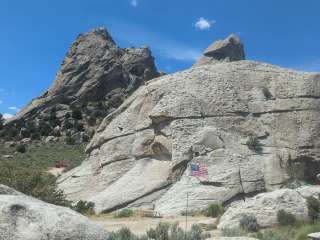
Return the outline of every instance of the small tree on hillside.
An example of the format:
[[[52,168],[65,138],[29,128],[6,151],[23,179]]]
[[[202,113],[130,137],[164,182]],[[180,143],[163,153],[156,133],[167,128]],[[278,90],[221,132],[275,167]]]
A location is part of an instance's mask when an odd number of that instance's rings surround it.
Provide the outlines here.
[[[3,128],[4,124],[4,119],[2,114],[0,112],[0,130]]]

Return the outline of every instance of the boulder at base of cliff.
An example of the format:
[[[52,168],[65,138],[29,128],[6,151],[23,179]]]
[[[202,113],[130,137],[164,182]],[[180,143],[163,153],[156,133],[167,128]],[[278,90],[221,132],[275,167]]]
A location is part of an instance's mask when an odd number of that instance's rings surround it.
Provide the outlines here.
[[[293,214],[297,219],[302,220],[308,220],[308,210],[306,201],[297,191],[289,189],[282,189],[267,193],[262,193],[250,199],[246,199],[245,203],[243,201],[236,203],[228,208],[228,209],[221,218],[220,222],[218,226],[219,229],[225,229],[238,228],[241,218],[245,215],[250,215],[255,216],[260,227],[270,227],[278,224],[277,216],[278,210],[284,210],[289,213]]]
[[[0,240],[81,240],[105,240],[109,235],[108,233],[103,227],[96,224],[87,218],[65,207],[61,207],[46,203],[19,193],[14,190],[0,184]]]

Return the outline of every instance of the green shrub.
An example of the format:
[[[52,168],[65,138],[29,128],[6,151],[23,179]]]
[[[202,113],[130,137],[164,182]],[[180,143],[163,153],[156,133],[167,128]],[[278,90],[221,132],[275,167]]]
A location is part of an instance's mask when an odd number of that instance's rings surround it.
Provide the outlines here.
[[[123,209],[119,211],[115,214],[115,217],[119,218],[123,218],[130,217],[133,215],[133,210],[131,209]]]
[[[255,236],[257,239],[264,240],[290,240],[295,239],[294,236],[295,235],[294,232],[289,229],[280,229],[274,228],[276,229],[268,229],[260,232]]]
[[[279,227],[262,230],[257,233],[251,234],[251,236],[261,240],[308,240],[308,234],[320,231],[320,224],[309,224],[297,223],[293,226],[281,226]],[[237,235],[240,236],[245,236],[245,234],[240,234],[242,235]]]
[[[155,229],[152,228],[147,231],[147,235],[149,239],[162,240],[169,240],[169,236],[170,224],[168,223],[164,223],[160,222]]]
[[[285,164],[285,169],[291,181],[288,182],[290,183],[294,182],[293,186],[294,185],[300,180],[304,180],[305,178],[306,165],[305,162],[301,161],[293,161],[291,155],[289,155],[288,159]],[[280,161],[284,161],[281,159],[280,157]],[[290,185],[292,185],[291,183]]]
[[[316,224],[308,224],[302,225],[299,227],[295,228],[295,235],[296,235],[295,239],[298,240],[305,240],[309,239],[308,236],[310,233],[319,232],[320,232],[320,224],[318,223]]]
[[[74,123],[73,128],[76,129],[76,130],[82,132],[80,131],[84,131],[84,125],[83,124],[78,122],[78,120],[75,120]]]
[[[91,113],[87,120],[88,125],[91,126],[95,126],[97,119],[97,118],[94,113],[92,115]]]
[[[56,205],[69,206],[69,203],[66,199],[62,191],[57,189],[56,178],[52,175],[45,173],[33,168],[27,168],[18,165],[13,162],[1,162],[0,167],[0,183],[6,185],[15,189],[27,195],[32,196],[43,201]]]
[[[178,223],[173,224],[165,223],[159,223],[155,229],[152,228],[147,231],[147,235],[149,239],[160,240],[202,240],[207,238],[211,238],[209,234],[203,234],[201,229],[199,225],[193,225],[190,230],[185,232],[185,231],[181,229],[178,225]]]
[[[39,125],[39,132],[41,136],[49,136],[51,134],[52,130],[51,126],[47,123],[45,122],[41,122]]]
[[[307,198],[308,216],[309,214],[310,219],[314,222],[319,219],[320,207],[320,201],[314,197],[312,196],[311,196]]]
[[[67,119],[66,119],[63,124],[63,125],[65,129],[69,129],[73,128],[73,124]]]
[[[2,129],[4,125],[4,121],[5,121],[2,114],[0,112],[0,131]]]
[[[94,214],[94,204],[93,202],[89,202],[80,200],[76,204],[72,206],[72,209],[82,214]]]
[[[19,144],[18,146],[17,144],[16,151],[20,153],[25,153],[26,152],[26,148],[23,144]]]
[[[210,238],[210,234],[203,234],[201,228],[197,225],[193,225],[190,230],[186,232],[179,227],[177,223],[173,224],[165,223],[159,223],[156,227],[151,229],[147,230],[146,235],[138,236],[134,235],[128,228],[123,228],[118,231],[110,233],[108,240],[146,240],[150,239],[157,240],[202,240]]]
[[[261,149],[262,148],[258,145],[260,144],[258,137],[254,135],[250,135],[247,140],[246,143],[247,147],[251,150],[256,151],[260,151]]]
[[[40,140],[41,138],[40,133],[38,132],[32,132],[30,135],[31,140]]]
[[[111,232],[109,238],[108,236],[107,240],[148,240],[147,236],[146,235],[140,236],[140,237],[133,234],[130,230],[131,229],[125,228],[121,228],[119,231],[115,232]]]
[[[7,127],[7,125],[3,128],[1,136],[5,138],[5,140],[12,140],[16,138],[19,133],[18,128],[16,127],[12,124],[8,125]]]
[[[75,144],[75,140],[70,136],[68,134],[65,138],[65,140],[66,144],[70,145],[74,145]]]
[[[208,217],[211,217],[216,218],[220,216],[224,213],[224,207],[220,204],[210,204],[206,210],[204,211],[204,215]]]
[[[72,110],[72,115],[71,113],[72,118],[79,120],[83,119],[82,118],[82,113],[80,109],[79,108],[75,108],[73,109]]]
[[[239,225],[240,223],[240,228],[245,229],[243,230],[254,232],[259,230],[259,225],[255,216],[251,215],[243,215],[241,219],[240,220]]]
[[[60,125],[60,120],[57,118],[56,113],[56,109],[54,108],[52,108],[50,113],[49,120],[50,125],[54,127],[55,126]]]
[[[264,87],[263,86],[262,91],[266,99],[270,99],[274,97],[272,95],[268,88]]]
[[[226,237],[234,237],[245,236],[247,235],[247,231],[241,228],[224,228],[226,229],[222,229],[222,235]]]
[[[296,218],[293,214],[289,213],[284,210],[279,210],[277,214],[277,219],[279,223],[281,226],[285,226],[294,225],[296,222]]]

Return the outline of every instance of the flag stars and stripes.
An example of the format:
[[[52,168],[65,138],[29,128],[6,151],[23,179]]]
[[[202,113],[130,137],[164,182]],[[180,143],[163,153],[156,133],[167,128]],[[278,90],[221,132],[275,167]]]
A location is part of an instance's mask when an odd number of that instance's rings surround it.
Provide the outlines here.
[[[208,171],[207,167],[204,166],[199,164],[192,164],[194,163],[190,164],[191,174],[191,176],[198,177],[207,177],[208,175]]]

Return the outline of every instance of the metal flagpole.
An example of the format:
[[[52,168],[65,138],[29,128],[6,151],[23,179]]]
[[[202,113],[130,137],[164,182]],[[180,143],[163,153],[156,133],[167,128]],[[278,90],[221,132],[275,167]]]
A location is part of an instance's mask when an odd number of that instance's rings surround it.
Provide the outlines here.
[[[188,215],[188,191],[187,193],[187,199],[186,212],[186,221],[185,225],[186,223],[185,230],[186,231],[187,231],[187,227]]]
[[[188,177],[187,184],[187,191],[186,206],[186,212],[185,227],[185,240],[187,239],[187,232],[188,216],[188,203],[189,191],[188,193],[189,183],[190,178],[191,177],[187,176]],[[187,166],[188,169],[189,165],[189,163]]]

